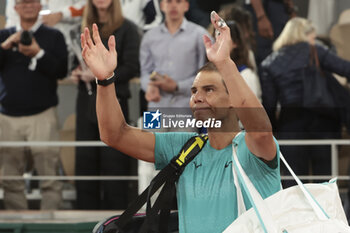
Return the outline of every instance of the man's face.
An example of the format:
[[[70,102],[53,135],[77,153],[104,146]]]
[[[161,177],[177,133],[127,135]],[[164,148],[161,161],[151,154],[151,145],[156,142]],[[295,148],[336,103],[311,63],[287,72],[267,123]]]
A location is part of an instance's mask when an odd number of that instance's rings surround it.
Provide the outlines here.
[[[40,10],[41,12],[41,7],[40,0],[16,0],[15,9],[19,16],[20,16],[21,20],[36,20],[39,15]]]
[[[229,95],[224,84],[221,75],[217,72],[207,71],[203,71],[198,73],[193,83],[191,90],[190,106],[194,115],[197,120],[205,120],[209,118],[214,118],[218,120],[222,120],[226,118],[229,113],[230,104]]]
[[[161,3],[161,10],[164,12],[166,19],[173,20],[179,20],[183,18],[185,13],[186,12],[187,12],[189,8],[189,4],[188,1],[184,0],[162,0]]]

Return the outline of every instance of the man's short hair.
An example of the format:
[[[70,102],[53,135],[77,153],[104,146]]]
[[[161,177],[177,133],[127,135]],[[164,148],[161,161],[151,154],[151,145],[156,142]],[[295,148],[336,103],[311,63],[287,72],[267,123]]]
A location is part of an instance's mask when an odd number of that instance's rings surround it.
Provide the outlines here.
[[[200,68],[197,73],[204,72],[219,72],[217,68],[214,63],[210,62],[208,62]]]

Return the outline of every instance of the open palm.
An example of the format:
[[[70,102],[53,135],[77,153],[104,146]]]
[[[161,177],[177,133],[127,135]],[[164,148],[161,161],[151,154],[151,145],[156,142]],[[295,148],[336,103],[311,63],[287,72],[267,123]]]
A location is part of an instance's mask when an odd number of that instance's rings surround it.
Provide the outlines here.
[[[214,63],[220,62],[225,60],[230,59],[231,38],[230,34],[230,30],[229,28],[219,16],[216,12],[212,12],[211,15],[211,21],[215,29],[219,31],[219,35],[216,37],[216,41],[213,45],[209,37],[205,35],[204,38],[204,42],[206,49],[207,56],[209,60],[210,61]],[[224,24],[220,25],[220,22]]]
[[[85,28],[83,33],[81,35],[82,55],[87,65],[91,71],[99,80],[103,80],[112,76],[115,69],[117,65],[117,53],[115,47],[115,40],[114,36],[110,36],[108,43],[109,50],[107,50],[103,44],[99,35],[98,29],[96,24],[93,24],[93,40],[91,39],[89,29]]]

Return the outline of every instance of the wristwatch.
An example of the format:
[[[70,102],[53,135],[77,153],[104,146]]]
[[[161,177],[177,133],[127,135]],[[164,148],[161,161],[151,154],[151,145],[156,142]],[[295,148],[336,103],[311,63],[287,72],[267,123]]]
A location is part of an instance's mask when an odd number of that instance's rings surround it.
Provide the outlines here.
[[[114,83],[114,82],[116,79],[116,74],[115,76],[114,72],[112,76],[108,78],[103,80],[98,80],[96,77],[96,84],[98,85],[107,86],[113,83]]]

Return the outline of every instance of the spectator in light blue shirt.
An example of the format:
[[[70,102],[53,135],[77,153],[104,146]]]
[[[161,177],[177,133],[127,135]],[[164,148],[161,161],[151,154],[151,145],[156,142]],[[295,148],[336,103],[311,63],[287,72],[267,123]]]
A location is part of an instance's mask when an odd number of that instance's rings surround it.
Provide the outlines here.
[[[180,107],[188,107],[188,101],[191,94],[189,89],[199,68],[203,66],[206,60],[205,52],[205,48],[202,41],[202,36],[207,33],[205,29],[200,26],[186,20],[184,16],[185,12],[189,9],[189,2],[186,0],[162,0],[160,4],[161,8],[165,15],[165,22],[159,26],[147,32],[144,36],[141,45],[140,53],[141,75],[141,87],[146,93],[146,98],[149,108]],[[149,78],[153,71],[157,73],[154,77],[154,82]]]

